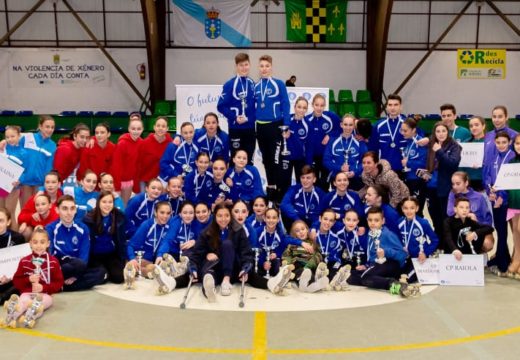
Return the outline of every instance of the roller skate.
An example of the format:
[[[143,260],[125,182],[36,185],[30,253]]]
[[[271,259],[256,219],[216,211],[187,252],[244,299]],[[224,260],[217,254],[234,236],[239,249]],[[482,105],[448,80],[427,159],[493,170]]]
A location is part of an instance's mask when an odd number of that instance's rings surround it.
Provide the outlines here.
[[[166,274],[166,273],[159,265],[155,265],[153,270],[149,274],[156,282],[158,285],[157,291],[157,295],[164,295],[169,293],[173,291],[176,286],[176,282],[174,278]]]
[[[37,294],[35,298],[32,300],[31,304],[27,310],[24,315],[19,318],[19,323],[26,328],[31,328],[31,329],[35,326],[36,320],[43,312],[44,310],[43,302],[43,298],[42,294]]]
[[[299,280],[299,290],[305,292],[313,293],[321,290],[326,289],[329,284],[329,279],[325,276],[321,278],[316,280],[311,284],[309,286],[309,282],[312,276],[312,273],[310,269],[304,269],[304,270]]]
[[[8,301],[5,302],[3,306],[6,310],[6,317],[2,320],[0,322],[0,326],[3,327],[7,327],[16,328],[16,319],[15,314],[19,312],[20,308],[19,303],[19,296],[15,294],[13,294]]]
[[[420,288],[420,284],[408,284],[408,277],[406,274],[402,274],[399,281],[394,281],[390,286],[389,290],[391,294],[396,295],[400,295],[405,298],[416,297],[421,295]]]
[[[123,288],[126,290],[131,290],[135,289],[136,271],[135,267],[129,262],[130,263],[127,263],[124,269],[124,281]]]
[[[345,291],[348,287],[347,281],[350,276],[351,267],[352,266],[348,264],[340,268],[331,281],[329,285],[330,289],[337,291]]]
[[[205,295],[210,303],[216,302],[216,293],[215,282],[213,276],[210,274],[206,274],[203,279],[203,287]]]
[[[168,254],[164,254],[163,256],[163,260],[168,266],[170,270],[170,275],[174,277],[177,277],[183,275],[187,272],[189,259],[185,256],[180,256],[180,260],[179,262],[175,260],[175,259],[172,255]]]
[[[316,281],[320,279],[320,278],[327,277],[329,273],[329,271],[326,264],[324,262],[320,262],[317,267],[317,268],[315,272],[315,277]]]
[[[276,295],[283,295],[283,290],[290,280],[294,278],[294,274],[292,272],[294,269],[294,265],[287,265],[282,267],[281,267],[277,275],[269,279],[267,285],[269,290]]]

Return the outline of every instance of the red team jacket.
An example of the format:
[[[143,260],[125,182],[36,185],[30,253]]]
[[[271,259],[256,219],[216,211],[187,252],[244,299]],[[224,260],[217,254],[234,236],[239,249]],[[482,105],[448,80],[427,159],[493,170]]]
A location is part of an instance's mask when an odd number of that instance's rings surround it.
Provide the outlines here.
[[[116,190],[120,192],[121,186],[121,182],[130,181],[134,181],[134,187],[133,191],[137,193],[140,192],[137,175],[138,146],[144,139],[139,138],[135,141],[131,138],[130,134],[126,133],[119,137],[117,145],[113,155],[111,171],[110,173],[114,178],[114,185]]]
[[[80,165],[77,172],[77,179],[78,181],[82,180],[85,174],[86,170],[90,169],[92,171],[97,175],[99,181],[100,174],[104,172],[107,173],[112,174],[112,170],[111,168],[113,157],[116,147],[114,143],[108,141],[105,148],[101,148],[96,141],[94,136],[94,146],[91,148],[86,148],[82,150]]]
[[[53,256],[46,253],[40,256],[33,253],[21,259],[16,272],[13,277],[13,283],[16,289],[23,293],[32,292],[32,284],[29,280],[29,276],[35,273],[36,266],[33,263],[31,259],[41,257],[44,261],[41,267],[40,279],[40,283],[43,287],[42,293],[45,293],[50,295],[58,292],[61,290],[64,281],[60,265],[57,259]]]

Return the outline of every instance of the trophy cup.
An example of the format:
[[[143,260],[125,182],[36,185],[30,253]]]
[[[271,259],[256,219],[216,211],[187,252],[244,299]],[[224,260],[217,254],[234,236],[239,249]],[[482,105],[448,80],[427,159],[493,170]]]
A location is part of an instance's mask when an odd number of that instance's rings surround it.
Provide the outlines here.
[[[229,186],[223,182],[219,185],[219,188],[221,191],[218,196],[224,199],[228,196],[231,190]]]
[[[379,237],[381,236],[381,230],[380,229],[376,230],[370,230],[368,235],[374,239],[374,243],[376,246],[376,251],[380,249],[380,241]],[[376,263],[381,264],[385,263],[386,261],[386,257],[378,257],[375,261]]]
[[[361,255],[364,253],[361,251],[354,251],[354,255],[356,256],[356,262],[357,266],[361,266],[362,265],[361,262]]]
[[[136,256],[138,264],[138,270],[137,277],[142,277],[142,259],[144,255],[145,252],[142,250],[137,250],[139,251],[135,251]]]
[[[283,148],[281,152],[282,157],[283,156],[287,156],[291,154],[287,147],[287,142],[286,138],[282,136],[283,140]],[[282,134],[289,130],[289,126],[285,125],[281,125],[283,126],[279,126],[279,128],[282,132]]]
[[[179,259],[181,258],[182,254],[182,246],[187,240],[185,241],[180,241],[179,248]]]
[[[183,164],[182,166],[183,174],[182,172],[182,177],[184,177],[193,171],[192,167],[188,164]],[[188,159],[187,159],[188,161],[190,160]]]
[[[270,265],[271,263],[270,258],[270,254],[271,248],[269,246],[265,246],[264,249],[264,250],[266,253],[266,263],[267,261]],[[269,280],[271,278],[270,273],[270,269],[266,271],[266,276],[265,274],[264,278]]]
[[[406,157],[405,151],[403,147],[400,147],[400,149],[401,155],[403,159]],[[403,166],[402,172],[410,172],[411,170],[406,164],[404,168]]]
[[[465,227],[467,228],[463,228],[460,232],[460,236],[461,236],[464,238],[461,240],[466,241],[466,236],[471,232],[471,228],[469,227]],[[469,240],[471,241],[467,241],[470,247],[472,254],[475,255],[477,254],[474,248],[473,244],[473,240]],[[463,242],[462,243],[463,245]]]
[[[32,258],[31,262],[35,267],[35,269],[34,274],[37,275],[41,274],[41,267],[45,260],[46,259],[40,258]]]
[[[428,237],[422,236],[420,236],[415,239],[419,242],[419,250],[424,253],[424,243],[430,244],[431,242],[431,241]]]
[[[346,150],[344,150],[344,165],[347,165],[348,167],[349,163],[349,153],[348,149]]]
[[[258,269],[259,253],[260,249],[258,248],[253,248],[253,250],[255,254],[254,260],[255,262],[254,266],[254,270],[256,274],[258,273]]]
[[[247,116],[245,111],[247,107],[246,99],[246,95],[248,95],[244,92],[241,92],[239,95],[241,102],[241,116],[243,116],[244,120],[244,122],[247,122],[248,120]]]

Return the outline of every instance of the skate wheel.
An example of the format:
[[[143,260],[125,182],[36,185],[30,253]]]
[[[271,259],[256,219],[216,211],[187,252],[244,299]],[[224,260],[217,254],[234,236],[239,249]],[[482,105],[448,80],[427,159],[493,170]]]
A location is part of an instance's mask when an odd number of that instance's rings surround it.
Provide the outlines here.
[[[16,320],[12,320],[8,325],[8,327],[12,328],[16,328]]]

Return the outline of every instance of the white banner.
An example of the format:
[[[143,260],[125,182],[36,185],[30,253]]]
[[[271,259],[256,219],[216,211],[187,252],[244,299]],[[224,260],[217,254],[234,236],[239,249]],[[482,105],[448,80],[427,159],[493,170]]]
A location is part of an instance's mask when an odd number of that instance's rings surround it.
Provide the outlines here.
[[[8,193],[12,192],[13,186],[13,182],[18,181],[24,170],[24,168],[10,160],[3,154],[0,157],[0,189],[2,189]]]
[[[69,49],[64,50],[38,49],[24,49],[22,50],[10,50],[8,70],[9,78],[9,87],[16,88],[55,87],[106,87],[110,86],[111,65],[103,54],[98,49],[79,49],[75,50]]]
[[[459,143],[462,148],[461,155],[461,159],[459,167],[476,168],[481,168],[483,163],[484,151],[484,143],[476,143]]]
[[[250,16],[250,3],[247,1],[225,0],[213,1],[215,0],[172,0],[173,4],[173,27],[174,41],[175,45],[203,47],[247,47],[251,46]]]
[[[454,286],[484,286],[484,264],[483,255],[464,255],[460,261],[456,260],[454,256],[450,254],[444,254],[439,256],[440,282],[441,285]]]
[[[520,189],[520,163],[514,163],[510,164],[503,164],[500,168],[499,172],[498,172],[494,187],[498,190],[516,190]]]
[[[20,259],[32,253],[31,252],[30,245],[28,243],[0,249],[0,277],[5,276],[11,279],[16,272]]]
[[[420,263],[417,258],[412,258],[413,265],[418,279],[419,283],[427,285],[428,284],[439,284],[440,281],[439,276],[440,276],[439,271],[439,258],[430,258],[426,259],[424,263]]]

